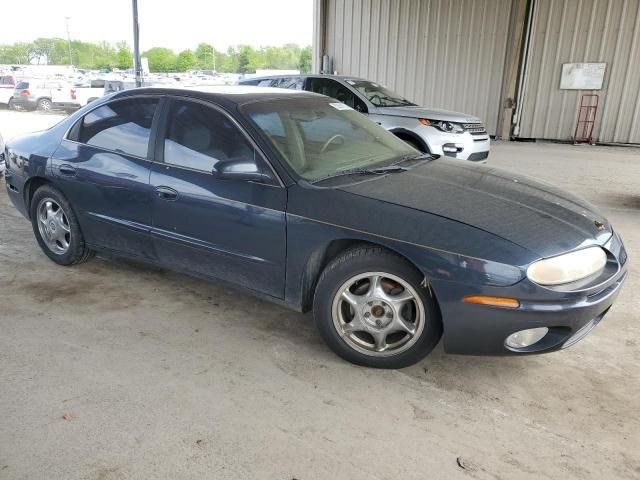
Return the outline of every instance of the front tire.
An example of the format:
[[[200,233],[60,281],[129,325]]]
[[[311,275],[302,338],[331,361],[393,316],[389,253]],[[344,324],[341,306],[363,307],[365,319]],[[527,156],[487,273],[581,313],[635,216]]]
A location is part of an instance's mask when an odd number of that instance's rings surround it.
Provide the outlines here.
[[[379,247],[359,247],[347,251],[329,263],[319,279],[314,298],[314,319],[321,335],[332,350],[346,360],[359,365],[376,368],[401,368],[414,364],[426,356],[436,345],[442,334],[442,326],[439,311],[429,288],[423,286],[423,276],[414,266],[398,255]]]
[[[84,262],[92,256],[93,252],[86,244],[76,216],[69,202],[59,190],[49,185],[44,185],[36,190],[31,201],[31,218],[33,230],[39,245],[43,251],[51,260],[60,265],[67,266]]]

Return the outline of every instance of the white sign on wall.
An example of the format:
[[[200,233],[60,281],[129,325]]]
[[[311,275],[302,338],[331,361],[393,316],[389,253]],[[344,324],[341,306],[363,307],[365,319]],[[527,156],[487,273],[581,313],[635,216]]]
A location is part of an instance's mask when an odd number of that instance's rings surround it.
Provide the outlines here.
[[[587,90],[598,90],[602,89],[606,67],[606,63],[565,63],[562,67],[562,74],[561,78],[560,89]]]

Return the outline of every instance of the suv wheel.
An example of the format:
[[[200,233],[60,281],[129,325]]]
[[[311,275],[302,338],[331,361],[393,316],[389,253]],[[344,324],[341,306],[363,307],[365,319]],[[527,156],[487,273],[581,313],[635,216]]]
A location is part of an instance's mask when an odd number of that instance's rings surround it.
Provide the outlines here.
[[[52,102],[50,99],[46,98],[42,98],[38,100],[37,104],[37,108],[38,110],[48,112],[52,110],[53,106]]]
[[[440,315],[430,291],[421,285],[423,277],[413,266],[400,256],[378,247],[362,247],[347,251],[329,263],[319,280],[314,299],[314,317],[320,333],[332,350],[346,360],[359,365],[378,368],[401,368],[415,363],[423,358],[434,348],[441,336],[442,330]]]

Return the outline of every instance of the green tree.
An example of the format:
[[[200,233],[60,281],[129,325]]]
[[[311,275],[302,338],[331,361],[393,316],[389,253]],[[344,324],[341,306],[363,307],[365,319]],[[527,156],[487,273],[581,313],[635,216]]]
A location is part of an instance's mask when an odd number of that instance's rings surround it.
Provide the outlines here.
[[[197,60],[197,66],[202,69],[210,69],[214,68],[214,56],[217,53],[212,45],[205,43],[200,43],[197,47],[195,51],[195,56]]]
[[[311,73],[312,64],[312,52],[311,45],[303,48],[300,52],[298,64],[298,68],[301,73]]]
[[[184,72],[188,70],[193,69],[198,63],[196,55],[192,50],[184,50],[178,54],[176,61],[176,70],[179,72]]]
[[[117,51],[116,56],[116,67],[122,70],[132,69],[133,65],[133,55],[126,41],[121,41],[116,44]]]
[[[150,72],[168,72],[174,70],[176,65],[176,55],[172,50],[167,48],[155,47],[145,52],[142,56],[148,58]]]

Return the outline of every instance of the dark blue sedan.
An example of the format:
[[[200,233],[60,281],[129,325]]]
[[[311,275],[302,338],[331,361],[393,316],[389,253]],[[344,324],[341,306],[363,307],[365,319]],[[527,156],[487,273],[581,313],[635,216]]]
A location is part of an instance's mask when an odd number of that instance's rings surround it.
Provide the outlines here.
[[[300,311],[312,310],[321,335],[336,353],[351,362],[372,367],[398,368],[417,362],[432,350],[442,335],[446,352],[489,355],[541,353],[564,348],[584,337],[610,309],[626,276],[627,258],[622,242],[607,220],[588,203],[550,186],[484,166],[451,161],[420,153],[349,107],[325,96],[277,89],[234,87],[203,91],[163,89],[138,89],[117,93],[88,105],[49,130],[17,138],[6,145],[6,186],[13,204],[30,220],[42,252],[61,266],[87,261],[96,251],[126,256],[209,279],[217,279]]]

